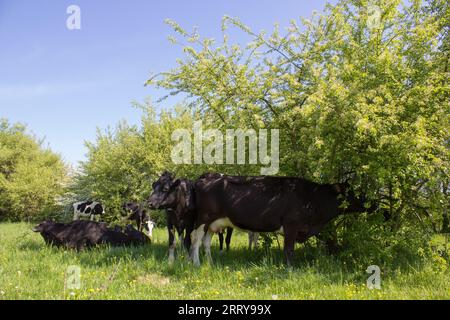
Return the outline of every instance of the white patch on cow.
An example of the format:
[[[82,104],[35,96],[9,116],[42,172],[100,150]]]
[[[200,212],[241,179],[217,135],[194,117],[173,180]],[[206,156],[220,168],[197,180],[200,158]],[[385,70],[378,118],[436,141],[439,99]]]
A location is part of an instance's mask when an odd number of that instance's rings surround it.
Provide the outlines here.
[[[212,262],[211,249],[211,245],[212,235],[213,235],[209,230],[204,237],[203,239],[203,243],[205,250],[206,257],[209,262]]]
[[[183,247],[184,239],[183,234],[180,234],[179,237],[179,242]]]
[[[173,264],[175,259],[175,255],[174,253],[175,249],[171,247],[170,249],[169,247],[169,256],[168,261],[169,265],[172,265]]]
[[[156,224],[152,221],[150,220],[146,222],[148,227],[148,235],[151,239],[152,237],[152,233],[154,228]]]
[[[229,218],[222,218],[217,220],[216,220],[210,224],[209,229],[212,233],[215,233],[219,232],[225,228],[230,227],[234,228],[235,229],[240,229],[233,225]]]
[[[205,226],[206,225],[202,224],[197,229],[193,231],[191,235],[192,243],[192,249],[191,254],[192,260],[195,266],[200,266],[199,251],[199,249],[201,245],[203,237],[205,234],[204,230]]]
[[[173,263],[175,259],[175,254],[176,240],[174,239],[173,243],[170,245],[169,250],[169,264],[173,264]]]
[[[92,222],[94,220],[95,216],[98,216],[96,220],[100,220],[100,215],[96,215],[92,213],[96,205],[101,205],[99,202],[93,202],[89,205],[85,207],[84,211],[82,211],[78,210],[78,206],[83,204],[87,202],[88,201],[82,201],[73,204],[74,213],[73,220],[79,220],[81,216],[85,217],[89,217]],[[89,213],[85,213],[85,211],[89,208],[90,208],[90,212]],[[102,205],[103,210],[102,209],[102,214],[106,213],[105,212],[104,208]]]

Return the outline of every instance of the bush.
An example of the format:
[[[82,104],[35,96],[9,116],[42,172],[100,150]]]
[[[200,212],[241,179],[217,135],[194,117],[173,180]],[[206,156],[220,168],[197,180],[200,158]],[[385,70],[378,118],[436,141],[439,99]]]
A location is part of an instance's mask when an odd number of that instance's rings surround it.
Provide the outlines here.
[[[67,175],[66,167],[60,156],[43,147],[41,142],[26,132],[26,128],[20,124],[12,125],[3,118],[0,122],[0,219],[16,221],[23,220],[35,220],[57,214],[61,209],[61,199],[64,194]]]

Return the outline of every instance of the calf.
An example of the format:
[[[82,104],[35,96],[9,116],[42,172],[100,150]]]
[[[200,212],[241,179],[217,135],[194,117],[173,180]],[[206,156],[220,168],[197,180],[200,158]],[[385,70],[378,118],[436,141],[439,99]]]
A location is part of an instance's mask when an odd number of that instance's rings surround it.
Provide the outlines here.
[[[92,222],[96,216],[99,219],[100,216],[105,213],[103,206],[98,202],[90,201],[87,201],[83,202],[78,202],[74,204],[73,203],[74,215],[73,220],[79,220],[81,216],[88,216]]]
[[[131,220],[135,221],[139,232],[146,228],[149,238],[152,238],[152,231],[156,225],[150,218],[147,214],[147,211],[144,206],[135,202],[127,202],[122,207],[125,212],[130,213],[127,220]]]

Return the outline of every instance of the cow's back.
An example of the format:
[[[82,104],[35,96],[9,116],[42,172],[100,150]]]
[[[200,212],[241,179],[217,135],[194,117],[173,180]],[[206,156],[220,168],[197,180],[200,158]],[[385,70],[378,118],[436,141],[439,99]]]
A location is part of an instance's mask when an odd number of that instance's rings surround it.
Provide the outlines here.
[[[196,204],[197,212],[200,223],[222,218],[229,218],[235,226],[242,229],[263,232],[277,231],[285,224],[293,223],[301,225],[305,232],[309,232],[325,224],[338,215],[338,203],[336,193],[330,185],[321,185],[301,178],[291,177],[272,177],[268,176],[254,177],[228,176],[219,174],[205,174],[195,182]]]
[[[221,218],[229,218],[234,226],[242,229],[263,232],[278,231],[282,226],[283,222],[289,215],[293,215],[293,211],[296,211],[300,204],[300,200],[296,193],[296,181],[286,178],[260,177],[241,177],[213,174],[203,176],[195,183],[196,200],[196,204],[198,215],[200,221],[220,219]]]

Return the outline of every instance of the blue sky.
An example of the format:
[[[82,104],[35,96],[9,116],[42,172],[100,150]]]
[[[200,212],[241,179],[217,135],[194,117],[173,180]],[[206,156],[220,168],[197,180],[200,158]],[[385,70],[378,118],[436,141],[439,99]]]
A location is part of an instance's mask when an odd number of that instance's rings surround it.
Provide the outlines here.
[[[238,17],[254,30],[271,30],[276,21],[283,27],[292,19],[310,16],[313,10],[322,11],[326,0],[248,0],[244,1],[232,0],[211,1],[205,0],[175,1],[113,0],[37,0],[33,1],[19,0],[0,0],[0,118],[5,117],[12,122],[26,123],[29,129],[40,138],[44,137],[52,149],[61,154],[66,161],[73,164],[85,158],[84,140],[95,140],[96,127],[103,129],[124,119],[133,124],[139,122],[140,112],[130,105],[133,100],[142,102],[147,96],[154,100],[165,94],[143,86],[150,73],[167,70],[175,66],[176,59],[183,57],[181,47],[172,45],[166,39],[173,32],[163,21],[168,17],[190,31],[195,25],[202,36],[221,38],[220,29],[221,20],[224,15]],[[67,7],[74,4],[81,8],[81,30],[70,30],[66,29]],[[233,33],[233,42],[246,41],[245,35]]]

